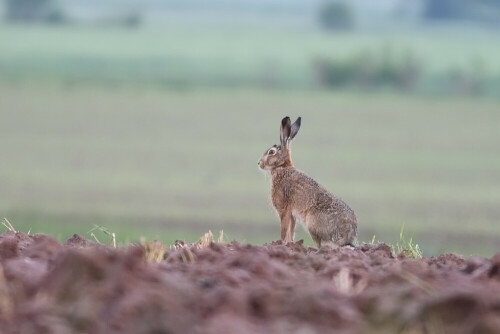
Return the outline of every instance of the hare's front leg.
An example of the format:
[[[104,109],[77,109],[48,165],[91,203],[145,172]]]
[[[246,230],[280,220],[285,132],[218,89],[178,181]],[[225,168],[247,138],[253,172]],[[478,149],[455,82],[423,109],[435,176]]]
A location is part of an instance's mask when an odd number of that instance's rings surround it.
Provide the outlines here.
[[[282,241],[288,242],[289,232],[293,220],[293,227],[294,229],[295,222],[291,213],[292,212],[286,212],[280,214],[281,226],[281,232],[280,236]]]
[[[296,221],[294,216],[292,215],[290,219],[290,222],[286,239],[285,241],[289,242],[293,242],[294,241],[295,231]]]

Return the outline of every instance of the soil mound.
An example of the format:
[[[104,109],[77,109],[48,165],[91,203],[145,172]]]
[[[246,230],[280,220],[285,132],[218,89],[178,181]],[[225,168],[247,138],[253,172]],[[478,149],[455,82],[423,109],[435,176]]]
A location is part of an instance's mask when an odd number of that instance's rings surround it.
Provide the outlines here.
[[[207,247],[190,246],[180,242],[165,252],[162,262],[152,263],[147,261],[146,247],[135,245],[116,249],[96,244],[76,235],[62,244],[48,236],[8,232],[0,235],[0,333],[201,333],[489,333],[500,333],[500,253],[491,258],[466,258],[453,254],[416,260],[394,255],[387,244],[365,244],[355,248],[323,248],[318,251],[304,246],[301,242],[286,244],[275,242],[261,246],[244,245],[234,242],[227,244],[211,244]]]

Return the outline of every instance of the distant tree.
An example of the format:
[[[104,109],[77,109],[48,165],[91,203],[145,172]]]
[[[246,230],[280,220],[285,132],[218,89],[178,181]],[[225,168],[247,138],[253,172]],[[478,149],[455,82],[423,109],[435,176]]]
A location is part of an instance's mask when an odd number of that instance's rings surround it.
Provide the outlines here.
[[[142,21],[142,19],[141,15],[139,11],[133,11],[129,13],[123,18],[122,23],[125,27],[131,28],[135,28],[141,25]]]
[[[65,22],[65,15],[56,5],[53,0],[6,0],[6,18],[10,21],[37,22],[60,23]]]
[[[422,15],[424,19],[431,20],[455,20],[460,19],[489,22],[498,22],[500,19],[500,0],[424,0],[424,5]]]
[[[352,10],[346,3],[335,1],[325,3],[321,8],[319,12],[319,22],[321,26],[325,29],[330,30],[349,30],[353,28],[354,24],[354,16]]]
[[[68,23],[68,21],[67,17],[63,11],[59,9],[55,8],[52,8],[43,19],[46,23],[56,25]]]
[[[6,15],[8,20],[15,21],[38,21],[43,19],[47,12],[50,6],[51,0],[6,0]]]

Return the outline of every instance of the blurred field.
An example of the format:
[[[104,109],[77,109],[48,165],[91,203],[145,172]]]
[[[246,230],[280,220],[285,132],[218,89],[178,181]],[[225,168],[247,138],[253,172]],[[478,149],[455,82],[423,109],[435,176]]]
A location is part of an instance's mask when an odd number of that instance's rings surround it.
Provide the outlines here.
[[[387,54],[388,59],[410,55],[417,61],[422,73],[422,90],[439,92],[445,78],[452,72],[460,71],[468,75],[479,75],[492,82],[487,88],[489,95],[498,96],[500,77],[500,38],[496,31],[467,28],[451,29],[447,27],[419,28],[401,27],[390,32],[377,30],[362,30],[357,32],[332,34],[313,28],[301,29],[294,27],[279,28],[266,26],[234,27],[212,25],[182,24],[176,22],[171,24],[165,23],[160,26],[149,25],[139,28],[131,29],[109,26],[74,26],[0,25],[0,42],[2,49],[0,56],[0,81],[15,84],[30,82],[70,85],[77,83],[136,86],[149,85],[179,89],[203,86],[261,86],[285,88],[312,88],[315,84],[312,62],[319,57],[345,60],[367,52],[373,55]]]
[[[374,233],[378,240],[390,242],[398,238],[401,225],[420,243],[425,255],[446,251],[459,251],[468,254],[490,254],[499,248],[500,187],[499,114],[497,101],[461,98],[451,99],[369,94],[231,89],[194,89],[182,92],[167,92],[158,88],[145,89],[74,87],[44,87],[0,85],[0,210],[19,230],[50,233],[64,239],[73,233],[85,233],[95,224],[104,225],[116,232],[120,241],[135,240],[144,235],[170,242],[178,238],[192,241],[209,229],[216,231],[223,228],[228,238],[252,242],[272,241],[278,238],[278,222],[268,201],[269,183],[256,166],[257,159],[266,148],[278,141],[278,126],[282,115],[303,116],[303,126],[293,146],[295,164],[349,203],[357,212],[362,240],[371,240]],[[1,52],[1,59],[14,58],[15,53]],[[106,53],[104,37],[100,47],[98,54]],[[58,43],[61,47],[71,49],[66,43]],[[26,43],[26,56],[31,52]]]

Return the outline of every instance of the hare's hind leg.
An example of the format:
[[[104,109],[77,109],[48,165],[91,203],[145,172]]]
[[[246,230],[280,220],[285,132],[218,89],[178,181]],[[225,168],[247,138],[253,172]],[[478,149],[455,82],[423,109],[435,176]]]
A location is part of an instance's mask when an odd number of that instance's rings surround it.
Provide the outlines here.
[[[328,227],[325,223],[326,219],[323,215],[319,214],[313,214],[309,213],[305,218],[305,224],[310,235],[317,249],[321,248],[322,242],[329,242],[331,238],[329,232],[327,228]]]
[[[332,241],[340,246],[349,246],[349,245],[353,247],[356,242],[357,230],[356,224],[351,221],[342,221],[334,231]]]
[[[318,250],[321,248],[321,237],[316,234],[313,231],[312,234],[309,230],[312,239],[315,245]]]

